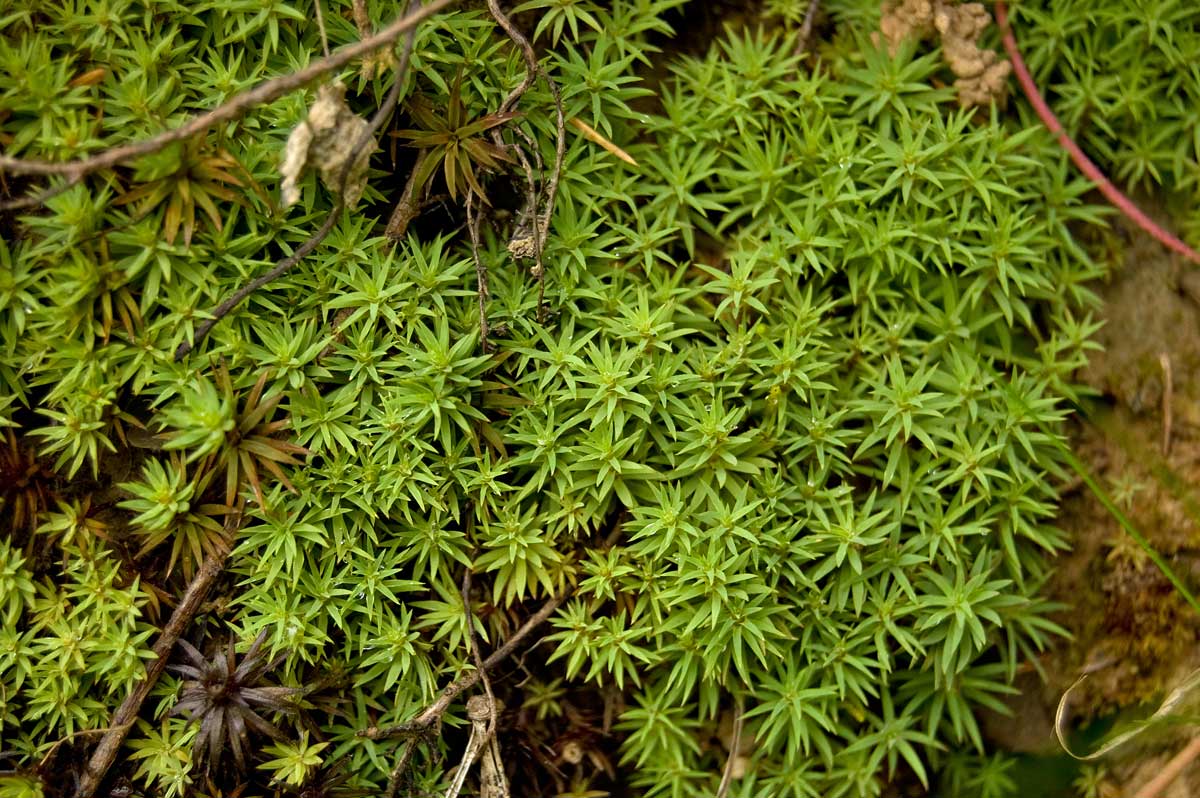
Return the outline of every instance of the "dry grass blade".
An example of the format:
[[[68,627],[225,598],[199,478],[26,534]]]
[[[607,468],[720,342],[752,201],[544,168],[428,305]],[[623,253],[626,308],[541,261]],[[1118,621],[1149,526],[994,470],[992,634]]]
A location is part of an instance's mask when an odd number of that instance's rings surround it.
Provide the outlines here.
[[[1161,726],[1171,717],[1177,713],[1200,688],[1200,668],[1189,674],[1183,681],[1169,693],[1152,715],[1130,728],[1111,737],[1105,741],[1093,752],[1086,754],[1079,754],[1072,750],[1066,739],[1066,716],[1071,693],[1087,679],[1088,674],[1084,674],[1062,695],[1055,714],[1055,734],[1063,750],[1073,758],[1081,760],[1096,760],[1149,730]]]
[[[572,117],[568,122],[586,137],[623,161],[638,168],[638,162],[624,150],[612,142],[586,123],[576,117]]]

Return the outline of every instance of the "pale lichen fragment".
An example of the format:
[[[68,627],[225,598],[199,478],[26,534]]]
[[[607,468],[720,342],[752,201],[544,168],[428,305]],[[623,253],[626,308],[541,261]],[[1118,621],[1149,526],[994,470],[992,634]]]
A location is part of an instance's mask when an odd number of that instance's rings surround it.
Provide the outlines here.
[[[345,103],[345,86],[339,82],[323,84],[318,90],[318,97],[309,110],[308,116],[295,127],[289,136],[280,170],[282,176],[281,193],[284,206],[288,207],[299,200],[299,182],[308,167],[316,168],[324,185],[336,194],[341,188],[342,173],[356,145],[368,127],[368,122],[355,114]],[[368,145],[359,153],[346,178],[343,200],[347,208],[353,208],[365,189],[369,158],[374,147]]]

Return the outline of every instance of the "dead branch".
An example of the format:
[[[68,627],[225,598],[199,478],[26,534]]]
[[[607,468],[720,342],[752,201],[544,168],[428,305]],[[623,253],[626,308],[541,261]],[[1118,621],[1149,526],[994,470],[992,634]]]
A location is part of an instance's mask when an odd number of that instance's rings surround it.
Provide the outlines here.
[[[531,632],[549,618],[552,613],[569,597],[570,589],[561,595],[551,598],[518,629],[503,645],[484,660],[482,666],[454,681],[443,690],[440,696],[411,721],[383,728],[373,726],[359,732],[357,736],[373,740],[410,735],[426,730],[439,721],[449,707],[458,696],[479,682],[482,674],[493,669],[511,655]]]
[[[390,44],[407,31],[412,31],[419,23],[452,4],[457,0],[434,0],[431,4],[395,20],[376,34],[348,46],[293,73],[269,80],[213,109],[197,116],[180,126],[144,140],[106,150],[88,158],[64,162],[53,162],[0,155],[0,173],[66,177],[66,186],[78,183],[87,175],[158,151],[173,143],[185,140],[215,125],[236,119],[252,109],[293,91],[316,79],[355,60]],[[51,190],[61,192],[63,186]]]
[[[484,686],[488,708],[487,726],[482,736],[482,740],[490,740],[494,736],[497,713],[497,704],[487,672],[487,668],[481,656],[478,642],[474,627],[475,619],[470,603],[470,597],[472,582],[472,571],[468,568],[464,574],[461,590],[467,624],[467,635],[476,670]],[[403,744],[396,764],[391,770],[384,798],[395,798],[414,751],[414,741],[410,739]],[[458,773],[464,778],[470,764],[469,757],[465,757]],[[451,790],[457,796],[458,790]]]
[[[93,753],[76,792],[76,798],[91,798],[111,766],[150,691],[165,668],[173,647],[200,607],[206,595],[223,568],[232,546],[232,542],[241,524],[241,512],[235,512],[227,516],[225,524],[226,541],[204,560],[160,635],[153,649],[156,658],[147,665],[145,677],[131,692],[113,715],[108,730],[101,739]]]
[[[398,793],[400,784],[407,770],[408,764],[415,750],[415,740],[409,739],[404,742],[401,749],[401,753],[389,776],[387,787],[384,794],[384,798],[395,798]]]
[[[359,137],[342,168],[338,182],[339,187],[334,205],[321,227],[289,256],[281,260],[268,272],[241,288],[221,303],[197,329],[193,341],[184,341],[177,349],[174,357],[177,362],[188,354],[211,330],[222,319],[247,297],[268,283],[278,278],[295,266],[324,240],[340,218],[344,209],[347,181],[364,148],[373,141],[376,133],[397,105],[415,39],[416,26],[410,26],[403,53],[397,66],[394,82],[383,102]],[[417,16],[411,13],[406,19]]]

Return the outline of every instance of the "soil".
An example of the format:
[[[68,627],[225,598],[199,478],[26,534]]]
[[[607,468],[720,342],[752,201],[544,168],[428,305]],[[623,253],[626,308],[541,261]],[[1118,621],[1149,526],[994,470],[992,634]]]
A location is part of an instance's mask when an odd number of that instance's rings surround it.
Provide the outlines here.
[[[1110,244],[1122,253],[1107,283],[1096,288],[1104,303],[1100,316],[1106,324],[1095,339],[1103,346],[1077,378],[1097,393],[1086,402],[1071,434],[1073,450],[1116,504],[1190,590],[1200,583],[1200,492],[1194,488],[1200,478],[1200,272],[1123,219],[1113,220]],[[1065,489],[1058,522],[1071,539],[1073,549],[1062,557],[1046,592],[1071,607],[1056,618],[1073,636],[1043,657],[1044,681],[1031,671],[1016,685],[1022,692],[1010,702],[1013,717],[989,716],[984,724],[993,742],[1014,751],[1048,754],[1057,750],[1052,721],[1060,698],[1084,671],[1090,674],[1072,693],[1067,718],[1076,730],[1089,720],[1139,705],[1153,709],[1164,694],[1200,666],[1200,617],[1091,490],[1080,482]],[[1106,758],[1114,795],[1131,795],[1158,771],[1189,734],[1185,727],[1178,738],[1159,739],[1156,748]],[[1200,767],[1192,767],[1162,796],[1200,794]],[[1153,204],[1143,200],[1139,204],[1155,215]]]

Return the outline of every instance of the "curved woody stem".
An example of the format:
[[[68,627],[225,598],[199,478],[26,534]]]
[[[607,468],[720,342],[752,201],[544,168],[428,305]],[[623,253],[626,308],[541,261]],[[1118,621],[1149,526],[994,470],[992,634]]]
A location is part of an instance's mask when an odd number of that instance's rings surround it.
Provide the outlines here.
[[[1075,141],[1071,139],[1040,93],[1019,51],[1015,37],[1009,25],[1007,9],[1005,0],[996,0],[995,7],[996,19],[1002,33],[1003,42],[1022,90],[1044,124],[1057,138],[1081,172],[1092,181],[1106,198],[1111,203],[1142,229],[1169,249],[1180,254],[1195,263],[1200,263],[1200,254],[1176,237],[1159,226],[1122,193],[1084,153]]]

